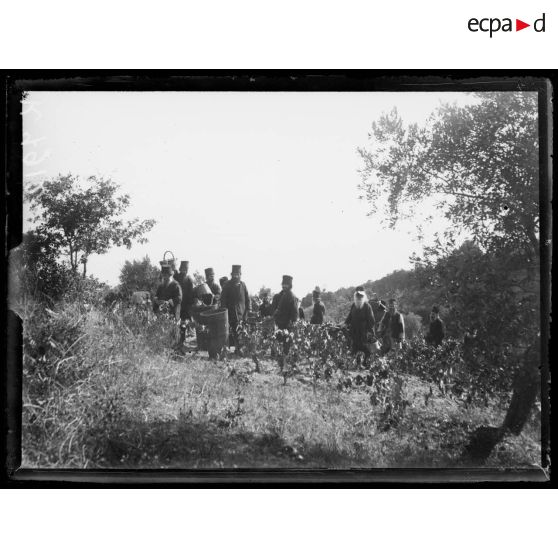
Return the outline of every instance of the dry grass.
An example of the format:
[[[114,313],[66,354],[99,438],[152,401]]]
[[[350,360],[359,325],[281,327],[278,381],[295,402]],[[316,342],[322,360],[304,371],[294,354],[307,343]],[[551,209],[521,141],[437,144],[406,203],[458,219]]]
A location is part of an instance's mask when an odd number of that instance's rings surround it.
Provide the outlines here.
[[[215,363],[194,351],[179,356],[172,350],[176,329],[169,323],[157,322],[144,327],[133,315],[110,317],[97,309],[85,313],[78,306],[64,305],[54,315],[45,317],[30,310],[26,317],[26,373],[24,377],[23,465],[27,467],[186,468],[276,468],[465,467],[461,457],[468,433],[478,426],[502,422],[502,410],[495,406],[466,408],[446,398],[434,396],[424,403],[429,386],[413,377],[406,378],[405,396],[411,403],[399,425],[384,432],[379,429],[379,410],[371,406],[365,390],[339,391],[334,383],[322,382],[314,389],[309,378],[296,376],[285,385],[274,363],[264,360],[261,373],[254,373],[254,363],[247,358]],[[540,461],[540,445],[536,420],[518,437],[501,443],[487,465],[506,467],[531,467]],[[37,344],[45,342],[63,336],[41,356]]]

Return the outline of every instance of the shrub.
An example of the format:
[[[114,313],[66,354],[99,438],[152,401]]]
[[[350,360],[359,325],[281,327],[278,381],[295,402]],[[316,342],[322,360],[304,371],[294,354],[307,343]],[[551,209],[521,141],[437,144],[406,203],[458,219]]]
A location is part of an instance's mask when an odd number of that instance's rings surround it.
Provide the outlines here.
[[[146,291],[154,293],[157,287],[160,273],[159,268],[152,264],[148,256],[146,256],[141,260],[126,261],[120,272],[120,290],[124,293],[129,294],[135,291]]]
[[[120,319],[117,323],[95,308],[85,311],[80,301],[56,303],[52,309],[37,303],[28,303],[24,317],[22,442],[24,466],[67,467],[104,466],[111,460],[109,442],[113,433],[119,430],[135,409],[141,408],[147,390],[145,376],[141,373],[144,356],[151,350],[144,337],[133,333]]]
[[[412,312],[408,312],[407,314],[403,314],[403,316],[405,327],[405,334],[407,339],[412,339],[423,336],[422,317]]]

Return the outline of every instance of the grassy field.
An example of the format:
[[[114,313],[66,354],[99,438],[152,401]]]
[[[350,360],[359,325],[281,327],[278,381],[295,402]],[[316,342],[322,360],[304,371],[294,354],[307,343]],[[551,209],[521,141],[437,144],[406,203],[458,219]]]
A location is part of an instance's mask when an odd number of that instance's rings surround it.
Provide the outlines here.
[[[49,323],[38,326],[32,314],[27,322],[26,369],[24,376],[23,467],[190,468],[363,468],[386,467],[457,467],[468,466],[461,456],[469,433],[480,425],[500,425],[504,411],[495,405],[467,408],[451,399],[435,395],[427,399],[431,387],[413,376],[405,377],[405,397],[410,402],[400,422],[388,430],[380,429],[379,409],[373,406],[364,390],[339,390],[333,382],[320,381],[316,387],[305,374],[292,377],[285,386],[275,362],[264,360],[260,374],[250,359],[231,357],[229,361],[209,362],[206,353],[195,353],[195,339],[188,339],[190,351],[179,354],[172,350],[174,328],[156,323],[145,327],[113,319],[96,310],[85,312],[70,305],[48,316]],[[486,465],[490,467],[536,467],[540,460],[540,429],[536,414],[520,436],[507,439],[499,445]],[[41,337],[48,325],[50,344]]]

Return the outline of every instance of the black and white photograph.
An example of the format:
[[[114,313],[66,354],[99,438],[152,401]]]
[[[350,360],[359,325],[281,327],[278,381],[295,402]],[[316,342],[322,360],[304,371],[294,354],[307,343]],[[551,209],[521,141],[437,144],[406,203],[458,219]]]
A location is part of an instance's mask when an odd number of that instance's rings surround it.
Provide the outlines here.
[[[176,88],[73,88],[23,87],[21,92],[22,242],[9,253],[9,309],[21,322],[21,470],[230,471],[342,471],[453,470],[546,471],[547,394],[541,373],[547,372],[549,309],[542,305],[550,279],[541,249],[548,231],[549,204],[541,135],[541,83],[502,78],[479,86],[455,79],[442,86],[338,90],[323,87],[277,90]]]

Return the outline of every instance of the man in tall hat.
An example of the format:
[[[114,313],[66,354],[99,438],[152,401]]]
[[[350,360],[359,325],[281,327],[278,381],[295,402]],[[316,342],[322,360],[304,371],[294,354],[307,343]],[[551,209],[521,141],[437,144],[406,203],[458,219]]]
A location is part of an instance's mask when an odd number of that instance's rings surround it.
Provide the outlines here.
[[[439,346],[442,342],[445,336],[444,325],[442,321],[439,316],[439,306],[433,306],[430,315],[430,321],[428,333],[425,338],[426,342],[435,346]]]
[[[371,306],[368,302],[364,287],[359,285],[356,289],[353,296],[354,300],[344,324],[348,327],[351,340],[351,348],[353,353],[356,354],[360,352],[364,353],[364,365],[368,365],[372,350],[373,344],[375,341],[374,331],[375,321]]]
[[[186,329],[186,322],[191,319],[190,309],[194,302],[195,298],[194,285],[193,280],[188,273],[189,267],[189,261],[180,261],[179,271],[174,273],[174,280],[180,285],[182,292],[182,300],[180,312],[181,326],[180,328],[181,342],[185,341]]]
[[[221,286],[215,280],[215,273],[213,268],[206,268],[205,271],[206,283],[210,289],[216,300],[220,297],[222,290]]]
[[[226,308],[228,311],[228,315],[230,330],[229,336],[231,344],[235,344],[235,353],[239,354],[238,338],[236,334],[236,329],[239,323],[247,318],[251,306],[251,300],[246,285],[241,279],[241,265],[232,265],[231,279],[226,282],[222,290],[220,304],[221,308]]]
[[[301,300],[299,300],[297,301],[298,309],[298,319],[301,321],[305,321],[305,314],[301,304]]]
[[[299,316],[298,309],[298,301],[292,291],[293,279],[290,275],[284,275],[282,279],[282,290],[274,299],[274,312],[273,314],[276,326],[280,329],[288,329],[296,322]]]
[[[172,269],[170,265],[161,265],[161,282],[157,289],[153,304],[153,308],[156,313],[166,313],[175,318],[179,316],[181,311],[182,295],[181,286],[172,278]]]
[[[321,300],[321,289],[317,285],[312,294],[313,302],[312,316],[311,317],[310,323],[318,325],[323,323],[324,319],[325,311],[325,306]]]

